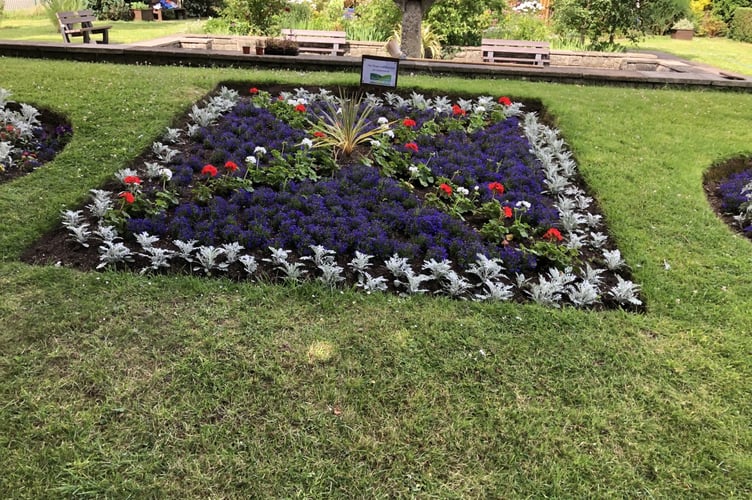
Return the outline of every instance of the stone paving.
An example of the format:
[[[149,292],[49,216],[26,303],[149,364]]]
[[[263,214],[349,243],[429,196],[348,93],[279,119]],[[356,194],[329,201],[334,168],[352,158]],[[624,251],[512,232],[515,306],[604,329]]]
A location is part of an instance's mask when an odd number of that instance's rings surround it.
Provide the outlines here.
[[[405,59],[400,61],[400,74],[452,75],[473,78],[492,78],[602,85],[649,87],[714,88],[752,92],[752,77],[736,74],[662,53],[630,53],[627,63],[621,69],[571,65],[557,65],[557,61],[566,61],[566,51],[553,51],[552,65],[544,68],[463,61],[419,59]],[[252,67],[314,71],[318,70],[360,72],[361,57],[304,55],[294,56],[243,55],[240,50],[239,41],[230,37],[212,37],[224,44],[206,42],[208,37],[196,35],[176,35],[129,45],[68,44],[60,43],[34,43],[0,40],[0,56],[57,59],[133,64]]]

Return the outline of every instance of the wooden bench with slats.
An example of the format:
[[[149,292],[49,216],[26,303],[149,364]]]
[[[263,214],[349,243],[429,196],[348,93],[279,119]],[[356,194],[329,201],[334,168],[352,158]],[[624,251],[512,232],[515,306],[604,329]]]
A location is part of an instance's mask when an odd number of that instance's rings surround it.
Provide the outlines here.
[[[502,39],[482,39],[481,46],[483,62],[530,65],[544,67],[550,65],[550,43],[542,41],[504,40]]]
[[[59,24],[61,34],[65,43],[72,43],[71,37],[82,37],[84,43],[95,43],[109,44],[109,31],[112,27],[111,25],[103,26],[94,26],[93,22],[97,21],[93,11],[88,9],[77,11],[65,11],[56,13]],[[102,41],[96,41],[91,38],[91,34],[102,34]]]
[[[304,53],[327,54],[336,56],[343,55],[346,51],[346,33],[342,31],[299,30],[297,29],[281,29],[283,39],[297,41],[299,52]]]

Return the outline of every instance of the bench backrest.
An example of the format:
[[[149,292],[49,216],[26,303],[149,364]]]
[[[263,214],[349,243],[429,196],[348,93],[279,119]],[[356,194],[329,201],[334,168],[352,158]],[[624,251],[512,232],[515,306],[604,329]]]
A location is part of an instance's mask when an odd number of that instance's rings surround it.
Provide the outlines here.
[[[80,11],[71,11],[59,12],[56,14],[61,25],[88,24],[90,28],[92,22],[96,21],[96,17],[91,10],[84,10]]]
[[[293,40],[299,42],[335,43],[346,43],[346,32],[342,31],[307,30],[289,29],[282,29],[281,31],[283,38]]]

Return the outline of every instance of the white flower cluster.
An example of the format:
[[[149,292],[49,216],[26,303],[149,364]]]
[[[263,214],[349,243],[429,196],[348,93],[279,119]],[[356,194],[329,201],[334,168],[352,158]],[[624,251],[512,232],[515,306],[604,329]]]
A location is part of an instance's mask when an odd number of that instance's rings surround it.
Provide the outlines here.
[[[752,182],[751,182],[744,186],[740,194],[745,197],[746,201],[740,205],[740,212],[732,218],[738,223],[741,228],[743,228],[751,224],[752,224]]]
[[[534,1],[523,1],[513,8],[514,12],[527,13],[536,13],[542,10],[544,6],[540,2]]]
[[[594,200],[575,185],[576,164],[557,131],[539,122],[536,114],[523,112],[521,102],[503,107],[507,116],[522,116],[521,127],[544,174],[547,191],[555,198],[566,245],[571,249],[596,251],[602,255],[602,268],[594,268],[587,264],[584,269],[549,269],[535,278],[507,273],[501,260],[480,255],[463,271],[449,261],[425,260],[418,271],[404,258],[395,254],[382,264],[391,274],[390,278],[374,274],[373,256],[358,252],[346,265],[358,282],[354,285],[368,293],[393,289],[404,295],[422,294],[431,290],[459,299],[505,301],[523,294],[537,303],[553,307],[569,304],[579,308],[600,304],[605,296],[621,305],[640,306],[639,286],[614,273],[626,266],[618,249],[608,250],[608,238],[601,217],[588,212]],[[136,256],[146,259],[147,265],[141,269],[141,273],[169,268],[172,262],[180,262],[193,271],[211,275],[226,272],[235,264],[252,281],[256,276],[259,264],[255,256],[243,253],[243,247],[236,242],[213,246],[178,240],[158,245],[160,239],[146,233],[135,235],[138,248],[133,249],[125,245],[115,230],[105,223],[107,212],[113,208],[114,193],[92,189],[92,200],[86,207],[90,215],[98,220],[97,228],[92,230],[81,211],[63,211],[62,219],[73,240],[87,248],[94,239],[99,240],[100,268],[133,261]],[[288,250],[270,247],[269,256],[262,259],[287,281],[296,282],[310,276],[332,288],[345,282],[345,268],[338,264],[334,251],[315,245],[310,247],[312,255],[292,261]],[[223,88],[203,109],[195,105],[189,115],[194,122],[187,125],[187,137],[196,128],[213,122],[234,106],[238,99],[237,93]],[[451,113],[451,100],[441,97],[432,99],[413,93],[409,99],[387,92],[383,99],[394,108],[413,107]],[[175,158],[174,150],[160,142],[155,142],[151,149],[156,161],[146,163],[143,175],[146,179],[169,180],[171,172],[167,164]],[[296,88],[294,93],[282,93],[282,98],[291,102],[314,102],[334,99],[329,91],[312,92]],[[499,107],[492,97],[481,97],[473,101],[460,100],[457,105],[471,112],[486,112]],[[184,140],[181,130],[168,129],[163,139],[169,145]],[[251,163],[268,152],[260,145],[245,162]],[[381,98],[368,94],[365,99],[377,106],[385,105]],[[121,180],[138,172],[126,168],[115,175]],[[616,284],[608,285],[603,275],[609,272],[615,276]],[[517,203],[517,209],[527,209],[531,206],[525,201]]]
[[[20,109],[16,111],[9,109],[7,105],[14,102],[10,98],[12,93],[4,88],[0,88],[0,128],[5,129],[10,125],[18,133],[20,138],[25,141],[33,139],[33,135],[34,129],[40,125],[39,118],[39,111],[34,107],[25,103],[20,103]],[[14,148],[13,144],[8,141],[0,141],[0,171],[6,168],[10,168],[13,156]]]

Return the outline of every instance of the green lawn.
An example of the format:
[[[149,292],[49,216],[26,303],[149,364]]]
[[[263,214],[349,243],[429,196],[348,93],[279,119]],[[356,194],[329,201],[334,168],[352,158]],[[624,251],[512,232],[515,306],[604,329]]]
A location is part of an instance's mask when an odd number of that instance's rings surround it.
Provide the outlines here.
[[[44,168],[0,188],[0,496],[12,498],[102,497],[215,498],[239,497],[602,498],[749,498],[752,494],[752,321],[752,244],[729,230],[707,206],[701,174],[714,162],[752,150],[752,94],[717,91],[654,90],[456,78],[400,77],[400,87],[541,99],[553,114],[606,216],[618,244],[644,291],[647,314],[546,309],[529,305],[472,303],[429,297],[407,298],[328,291],[313,285],[283,287],[184,277],[78,272],[56,266],[32,267],[18,262],[22,250],[58,222],[60,209],[72,207],[135,157],[198,98],[223,81],[243,81],[260,88],[273,82],[330,86],[357,82],[357,74],[135,66],[3,58],[0,85],[12,91],[16,100],[53,108],[70,116],[76,134],[64,152]]]
[[[102,21],[94,24],[111,25],[110,36],[110,44],[125,44],[154,39],[170,35],[184,33],[202,33],[201,21],[190,19],[188,20],[174,20],[159,22],[112,21]],[[36,16],[11,17],[0,22],[0,39],[36,42],[62,42],[62,38],[47,18]]]
[[[706,64],[740,74],[752,76],[752,44],[739,42],[724,38],[693,37],[692,41],[674,40],[667,36],[651,36],[638,44],[638,48],[643,49],[664,51],[676,55],[685,59]]]

